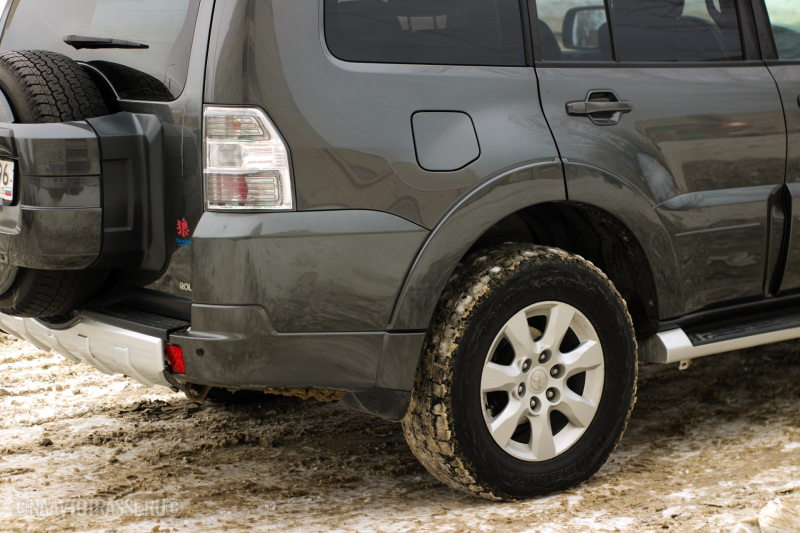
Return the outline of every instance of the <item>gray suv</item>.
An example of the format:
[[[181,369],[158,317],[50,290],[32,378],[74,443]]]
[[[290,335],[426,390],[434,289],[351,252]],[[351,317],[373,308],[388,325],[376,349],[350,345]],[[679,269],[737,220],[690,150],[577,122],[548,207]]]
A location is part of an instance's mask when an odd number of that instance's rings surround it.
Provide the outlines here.
[[[796,0],[381,0],[11,0],[3,13],[0,51],[0,327],[7,332],[101,370],[184,391],[191,399],[233,401],[276,392],[340,400],[357,410],[401,422],[410,447],[432,474],[451,487],[490,499],[523,498],[573,487],[598,471],[618,444],[635,400],[638,361],[687,364],[693,358],[800,336],[800,84],[800,15]]]

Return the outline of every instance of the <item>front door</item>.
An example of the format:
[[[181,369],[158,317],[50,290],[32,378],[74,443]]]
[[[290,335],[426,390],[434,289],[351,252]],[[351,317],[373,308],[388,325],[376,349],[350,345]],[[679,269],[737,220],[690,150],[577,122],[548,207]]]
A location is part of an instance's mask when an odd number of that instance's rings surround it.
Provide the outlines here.
[[[785,128],[780,97],[767,67],[757,60],[753,17],[740,16],[734,0],[614,0],[611,6],[596,0],[537,0],[538,38],[536,65],[543,108],[565,165],[569,198],[573,201],[593,203],[595,199],[585,194],[587,179],[608,179],[632,188],[652,206],[667,231],[680,268],[683,309],[672,310],[675,316],[725,301],[758,298],[769,292],[770,280],[764,277],[779,256],[783,222],[779,210],[786,158]],[[768,244],[771,223],[779,239]]]

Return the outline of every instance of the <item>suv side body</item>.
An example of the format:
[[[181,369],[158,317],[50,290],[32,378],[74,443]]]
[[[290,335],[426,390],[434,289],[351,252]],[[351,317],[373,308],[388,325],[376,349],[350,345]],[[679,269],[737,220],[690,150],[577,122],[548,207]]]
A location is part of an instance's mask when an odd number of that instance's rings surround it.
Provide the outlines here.
[[[357,410],[405,422],[408,437],[414,416],[449,425],[440,403],[423,414],[412,396],[428,385],[434,390],[461,370],[442,370],[465,330],[479,328],[490,355],[477,355],[490,370],[466,380],[470,392],[491,375],[492,355],[514,323],[510,314],[492,326],[470,326],[464,318],[492,280],[550,268],[577,278],[551,276],[535,287],[545,292],[562,282],[581,318],[553,346],[519,362],[521,374],[540,364],[536,386],[568,378],[566,365],[545,367],[566,341],[585,348],[614,337],[618,345],[605,347],[607,365],[581,369],[619,382],[607,387],[605,403],[624,403],[600,445],[586,444],[589,455],[608,457],[624,427],[634,399],[637,352],[643,361],[667,363],[800,335],[799,322],[775,317],[800,307],[795,204],[797,200],[797,65],[779,60],[764,0],[641,0],[653,13],[628,0],[581,5],[569,10],[557,0],[519,0],[496,0],[388,1],[378,0],[192,0],[198,16],[186,18],[181,35],[194,31],[183,90],[159,101],[130,97],[90,52],[74,52],[59,38],[27,36],[13,25],[17,0],[5,12],[0,50],[34,47],[74,56],[106,95],[112,112],[157,116],[164,132],[163,259],[154,265],[102,265],[113,272],[104,292],[64,324],[0,316],[1,326],[52,349],[74,340],[79,327],[100,324],[155,338],[158,382],[194,395],[195,387],[238,389],[328,389],[347,393],[344,402]],[[225,209],[210,203],[208,117],[219,110],[256,110],[285,148],[291,176],[283,209]],[[543,472],[535,459],[524,465],[524,480],[545,480],[532,492],[491,481],[450,483],[494,499],[493,485],[500,496],[541,493],[553,479],[583,480],[601,465]],[[458,25],[460,4],[493,8],[479,18],[499,35],[486,57],[468,52],[434,55],[468,36]],[[678,39],[673,47],[687,56],[649,55],[670,31],[703,36],[694,53]],[[525,315],[534,305],[520,311],[527,348],[546,338],[551,317]],[[589,46],[565,37],[581,13],[593,12]],[[557,404],[561,393],[540,386],[541,397],[523,405],[527,417],[538,415],[545,398]],[[104,147],[113,118],[88,120]],[[486,259],[484,252],[499,263],[475,279],[463,273]],[[489,392],[475,406],[492,432],[493,418]],[[364,43],[350,42],[335,31],[368,27]],[[574,302],[607,296],[608,314]],[[525,382],[507,391],[514,400],[529,402]],[[454,473],[462,467],[429,457],[422,462]],[[103,205],[106,234],[115,231],[112,205]],[[707,10],[708,20],[682,12],[688,2]],[[448,458],[448,445],[412,438]],[[401,35],[403,46],[381,44],[384,34]],[[554,297],[537,303],[549,314],[560,305]],[[492,305],[501,309],[515,293],[501,293]],[[105,159],[103,180],[119,177]],[[452,293],[461,275],[474,284]],[[11,125],[7,139],[29,130]]]

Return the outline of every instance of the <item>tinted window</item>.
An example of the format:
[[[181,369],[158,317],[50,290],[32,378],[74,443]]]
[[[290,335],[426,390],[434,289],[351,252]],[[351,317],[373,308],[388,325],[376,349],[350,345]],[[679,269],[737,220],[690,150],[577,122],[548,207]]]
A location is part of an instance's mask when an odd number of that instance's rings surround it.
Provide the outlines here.
[[[766,4],[768,10],[779,59],[786,60],[800,60],[800,1],[796,0],[766,0]]]
[[[613,0],[614,33],[621,62],[687,62],[741,60],[743,56],[735,0]]]
[[[581,0],[564,2],[564,0],[537,0],[538,36],[542,60],[547,61],[612,61],[612,55],[608,24],[606,20],[606,6],[596,0]]]
[[[144,100],[174,100],[182,93],[186,80],[191,49],[200,0],[13,0],[0,47],[4,50],[45,49],[59,52],[79,61],[90,63],[104,73],[122,98]],[[121,39],[147,44],[149,49],[135,49],[77,50],[62,41],[68,35]]]
[[[518,0],[325,0],[325,33],[328,46],[333,55],[343,60],[361,62],[506,66],[525,66],[521,12]]]

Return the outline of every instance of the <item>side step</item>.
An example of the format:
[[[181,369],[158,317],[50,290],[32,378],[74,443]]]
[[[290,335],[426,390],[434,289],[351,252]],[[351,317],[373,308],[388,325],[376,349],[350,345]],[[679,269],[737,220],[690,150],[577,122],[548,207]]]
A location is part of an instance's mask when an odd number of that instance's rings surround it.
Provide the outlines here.
[[[661,332],[641,343],[639,348],[641,361],[666,364],[682,362],[701,357],[793,339],[800,338],[800,314],[763,320],[745,324],[721,327],[707,331],[687,333],[680,328]]]

